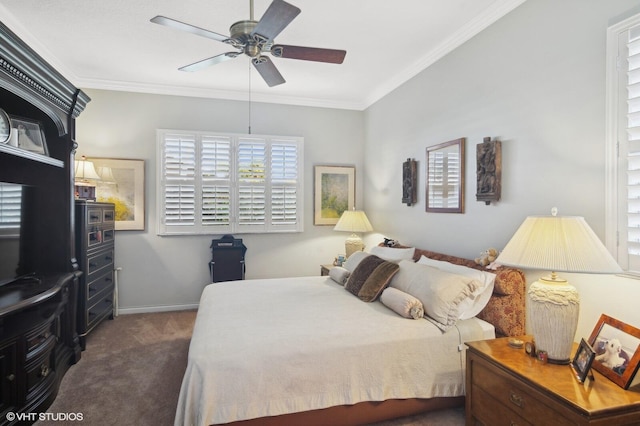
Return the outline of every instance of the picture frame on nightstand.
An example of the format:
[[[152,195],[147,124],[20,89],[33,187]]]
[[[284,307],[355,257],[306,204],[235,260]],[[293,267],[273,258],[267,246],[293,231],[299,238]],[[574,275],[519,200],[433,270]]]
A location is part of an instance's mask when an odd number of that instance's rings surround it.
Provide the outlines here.
[[[587,343],[584,338],[581,341],[579,346],[571,363],[571,367],[574,372],[576,377],[579,382],[584,383],[587,377],[590,376],[590,369],[595,356],[595,352],[588,342]]]
[[[602,313],[589,339],[589,343],[595,352],[595,357],[591,367],[625,390],[638,383],[634,379],[640,365],[640,329],[639,329]]]

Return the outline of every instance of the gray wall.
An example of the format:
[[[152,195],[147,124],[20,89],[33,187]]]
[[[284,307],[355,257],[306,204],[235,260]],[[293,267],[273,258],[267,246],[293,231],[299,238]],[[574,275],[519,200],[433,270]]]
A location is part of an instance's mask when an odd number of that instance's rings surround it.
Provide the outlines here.
[[[220,236],[183,237],[179,236],[161,237],[156,235],[156,128],[216,131],[234,133],[248,133],[249,105],[245,102],[229,101],[96,90],[85,90],[92,100],[77,121],[78,156],[138,159],[145,160],[146,231],[117,231],[115,267],[122,267],[119,277],[119,304],[123,312],[131,312],[192,307],[198,302],[202,289],[210,280],[208,276],[209,246],[212,239]],[[329,262],[338,253],[343,251],[345,234],[332,231],[332,227],[313,225],[313,166],[332,164],[356,166],[356,205],[362,205],[362,154],[364,143],[364,112],[252,103],[251,133],[301,136],[305,137],[304,196],[305,221],[303,233],[259,235],[238,235],[248,248],[246,259],[248,278],[319,275],[320,264]]]
[[[527,215],[549,215],[552,207],[557,206],[561,215],[582,215],[604,242],[605,229],[604,188],[605,164],[605,51],[607,27],[639,10],[637,0],[529,0],[509,14],[368,109],[366,117],[365,180],[365,208],[378,231],[407,244],[471,258],[491,246],[501,250]],[[461,137],[467,138],[465,214],[445,214],[425,213],[425,147]],[[640,327],[640,312],[630,301],[640,299],[640,287],[635,280],[598,276],[576,276],[571,282],[579,288],[583,300],[578,336],[588,337],[600,314],[605,313]],[[475,200],[476,147],[486,135],[502,140],[502,200],[489,206]],[[419,160],[419,203],[411,207],[401,204],[401,163],[410,157]],[[527,274],[530,282],[543,273],[532,271]]]

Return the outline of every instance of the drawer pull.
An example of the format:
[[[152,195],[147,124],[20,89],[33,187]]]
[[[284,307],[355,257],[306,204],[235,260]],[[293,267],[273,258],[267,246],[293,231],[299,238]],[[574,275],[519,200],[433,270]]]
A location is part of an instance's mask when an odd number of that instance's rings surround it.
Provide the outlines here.
[[[10,374],[5,378],[9,381],[11,381],[15,380],[15,374]]]
[[[512,421],[510,422],[510,426],[518,426],[518,424],[516,422]]]
[[[42,364],[40,368],[41,377],[46,377],[49,375],[50,371],[50,369],[48,365],[44,364]]]
[[[509,398],[512,403],[521,408],[525,407],[524,406],[524,400],[521,396],[517,394],[513,391],[510,391],[510,395]]]

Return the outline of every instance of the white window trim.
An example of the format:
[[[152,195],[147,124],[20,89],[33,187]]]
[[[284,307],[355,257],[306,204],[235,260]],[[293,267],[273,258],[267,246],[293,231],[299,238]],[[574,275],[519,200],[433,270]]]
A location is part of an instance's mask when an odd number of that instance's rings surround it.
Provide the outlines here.
[[[626,226],[625,219],[626,213],[620,210],[620,199],[626,192],[626,187],[621,189],[620,185],[627,185],[619,179],[623,160],[619,158],[619,144],[623,137],[626,142],[626,135],[621,135],[618,123],[621,114],[627,115],[627,111],[620,111],[619,107],[621,103],[619,85],[624,84],[626,88],[627,82],[620,79],[620,69],[625,65],[621,62],[627,58],[621,58],[619,50],[619,38],[631,28],[640,24],[640,14],[639,14],[613,25],[607,29],[606,61],[606,95],[605,120],[605,245],[621,267],[626,271],[628,270],[628,257],[625,244],[624,251],[620,249],[620,239],[626,238]]]
[[[157,145],[157,184],[156,188],[157,210],[157,234],[161,236],[188,235],[207,235],[232,233],[236,234],[259,233],[283,233],[304,232],[304,137],[283,136],[211,132],[165,129],[157,129],[156,133]],[[231,138],[232,144],[231,201],[233,205],[231,215],[231,223],[227,226],[206,226],[198,224],[182,231],[177,226],[171,230],[164,225],[165,218],[164,193],[165,183],[163,149],[166,134],[193,136],[197,138],[212,137]],[[269,223],[262,225],[256,225],[238,224],[237,218],[238,210],[237,200],[239,186],[237,165],[238,143],[240,139],[263,139],[270,144],[279,142],[296,143],[297,149],[296,208],[297,219],[295,225],[281,225]],[[268,173],[266,185],[270,194],[271,186],[270,173]],[[200,200],[196,197],[196,215],[201,209]],[[271,214],[271,201],[268,199],[266,213]],[[202,183],[200,177],[196,176],[196,186]],[[196,148],[196,156],[200,149]],[[272,160],[268,154],[268,161]]]

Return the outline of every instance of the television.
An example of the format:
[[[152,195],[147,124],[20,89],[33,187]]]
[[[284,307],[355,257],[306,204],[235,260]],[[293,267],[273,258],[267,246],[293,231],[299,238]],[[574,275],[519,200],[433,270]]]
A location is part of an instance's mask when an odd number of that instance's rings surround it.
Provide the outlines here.
[[[29,278],[34,278],[38,269],[37,238],[37,209],[35,195],[35,187],[16,183],[0,182],[0,286],[9,284]]]

